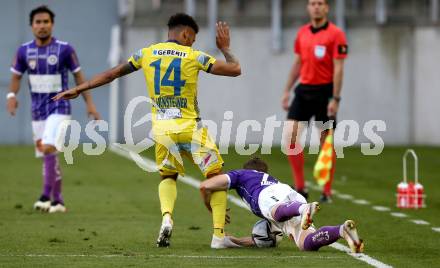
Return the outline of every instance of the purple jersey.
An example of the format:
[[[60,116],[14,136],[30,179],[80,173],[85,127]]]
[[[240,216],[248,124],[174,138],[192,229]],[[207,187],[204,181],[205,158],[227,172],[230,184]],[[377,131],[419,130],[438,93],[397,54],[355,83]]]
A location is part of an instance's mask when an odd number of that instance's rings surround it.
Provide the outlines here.
[[[51,114],[63,114],[68,115],[72,112],[69,100],[52,101],[51,98],[60,92],[68,89],[68,70],[74,73],[80,71],[80,66],[75,52],[72,46],[65,42],[52,38],[50,44],[41,47],[37,46],[35,40],[22,44],[18,49],[11,68],[11,72],[21,75],[27,71],[29,80],[29,86],[31,94],[32,106],[32,120],[44,120]]]
[[[229,181],[229,189],[235,189],[238,194],[249,206],[254,214],[260,217],[263,217],[260,210],[258,202],[259,195],[262,190],[267,187],[274,184],[278,184],[280,182],[278,180],[266,173],[254,170],[244,169],[239,170],[233,170],[227,173]]]

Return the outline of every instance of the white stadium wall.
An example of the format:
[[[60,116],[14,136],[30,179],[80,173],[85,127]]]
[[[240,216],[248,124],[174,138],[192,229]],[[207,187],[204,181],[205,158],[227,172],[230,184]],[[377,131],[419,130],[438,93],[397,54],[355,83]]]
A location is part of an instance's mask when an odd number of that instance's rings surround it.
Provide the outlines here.
[[[397,27],[370,27],[349,29],[347,37],[350,47],[350,53],[346,64],[341,106],[338,120],[355,120],[361,128],[358,143],[369,141],[362,133],[363,125],[370,120],[382,120],[386,122],[387,131],[379,133],[386,145],[414,143],[419,144],[440,144],[439,126],[437,117],[440,113],[440,106],[434,104],[440,98],[438,76],[440,53],[436,46],[440,41],[440,31],[430,28]],[[201,72],[199,83],[199,102],[202,118],[215,121],[219,127],[224,119],[224,111],[233,111],[233,129],[231,137],[231,144],[237,139],[235,130],[242,120],[257,120],[261,125],[261,130],[253,131],[249,128],[246,138],[246,143],[262,143],[266,118],[273,116],[280,121],[285,119],[286,113],[280,108],[280,98],[293,59],[292,46],[297,29],[288,29],[284,31],[284,52],[275,55],[271,50],[270,28],[232,28],[232,47],[234,54],[240,59],[243,75],[237,78],[217,77]],[[131,28],[126,34],[126,46],[124,56],[128,57],[133,52],[142,47],[158,41],[166,40],[166,32],[159,29]],[[121,109],[134,97],[140,95],[147,96],[143,73],[139,72],[124,80],[122,89],[123,93]],[[208,33],[203,28],[197,37],[195,48],[206,51],[208,47]],[[145,127],[137,127],[133,131],[137,139],[142,139],[147,133]],[[274,144],[280,144],[282,132],[280,127],[275,129]],[[149,110],[144,106],[142,113],[144,114]],[[219,53],[214,56],[222,57]]]
[[[415,140],[420,143],[440,145],[440,106],[438,103],[440,99],[440,51],[439,47],[440,37],[440,31],[438,27],[436,28],[417,29],[415,36],[416,51],[414,59],[415,83],[414,101],[415,111]]]

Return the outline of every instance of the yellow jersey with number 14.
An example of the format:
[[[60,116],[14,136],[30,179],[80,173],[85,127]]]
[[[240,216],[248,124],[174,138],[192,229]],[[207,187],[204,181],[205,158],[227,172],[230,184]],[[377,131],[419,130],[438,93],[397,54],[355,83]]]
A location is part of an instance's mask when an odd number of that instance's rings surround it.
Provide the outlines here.
[[[167,42],[155,44],[146,48],[142,48],[131,56],[127,61],[136,69],[143,69],[150,97],[155,103],[152,108],[152,116],[153,132],[157,135],[162,135],[170,133],[191,132],[197,130],[197,122],[200,118],[197,100],[197,91],[198,75],[200,70],[207,72],[216,61],[214,57],[200,51],[195,50],[190,47],[181,45],[174,41],[167,41]]]

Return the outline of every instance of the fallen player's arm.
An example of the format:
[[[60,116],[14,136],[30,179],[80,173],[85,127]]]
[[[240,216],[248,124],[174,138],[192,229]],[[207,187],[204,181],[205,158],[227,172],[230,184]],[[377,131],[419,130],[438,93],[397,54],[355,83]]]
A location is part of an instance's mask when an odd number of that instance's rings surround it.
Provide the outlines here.
[[[66,99],[71,99],[75,98],[80,94],[85,91],[107,84],[118,78],[127,75],[137,70],[129,63],[122,63],[106,71],[95,76],[91,79],[73,88],[58,94],[52,98],[53,100]]]
[[[210,203],[212,193],[211,190],[210,190],[206,188],[201,186],[200,188],[200,192],[204,203],[207,209],[211,212],[212,212],[212,209]]]
[[[233,236],[229,236],[228,234],[229,239],[236,244],[241,246],[244,247],[254,247],[256,246],[252,238],[253,237],[242,237],[238,238]]]
[[[209,211],[213,211],[212,210],[210,203],[212,192],[217,191],[227,190],[228,188],[228,183],[229,183],[227,175],[223,174],[221,174],[213,177],[204,181],[200,184],[200,191],[205,205]]]

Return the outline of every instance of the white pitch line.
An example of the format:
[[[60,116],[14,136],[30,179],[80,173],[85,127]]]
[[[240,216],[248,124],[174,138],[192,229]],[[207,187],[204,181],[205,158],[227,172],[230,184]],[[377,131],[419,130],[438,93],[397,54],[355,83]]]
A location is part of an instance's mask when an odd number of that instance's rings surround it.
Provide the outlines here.
[[[367,263],[375,267],[388,268],[392,268],[392,266],[388,265],[377,260],[363,253],[352,253],[350,249],[350,248],[338,243],[334,243],[330,245],[330,246],[338,250],[346,252],[349,255],[357,259]]]
[[[149,255],[149,257],[153,257],[162,258],[164,257],[169,258],[169,257],[176,258],[188,258],[209,259],[267,259],[267,256],[251,256],[253,255],[245,256],[231,256],[203,255],[200,256],[196,255],[177,255],[173,254],[171,255]],[[341,257],[333,256],[320,256],[300,255],[292,255],[288,256],[274,256],[270,258],[279,259],[297,259],[299,258],[306,259],[311,257],[313,259],[342,259]]]
[[[267,259],[267,256],[254,256],[250,255],[246,256],[233,256],[211,255],[183,255],[169,254],[146,255],[140,251],[139,253],[127,254],[105,254],[101,255],[93,254],[0,254],[0,257],[19,257],[42,258],[55,258],[59,257],[63,258],[67,257],[78,258],[125,258],[146,257],[147,256],[151,258],[179,258],[202,259]],[[288,256],[272,256],[271,259],[335,259],[342,259],[342,257],[335,256],[305,255],[292,255]]]
[[[436,232],[440,232],[440,227],[432,227],[431,229]]]
[[[316,191],[321,191],[323,190],[322,187],[319,186],[315,184],[306,182],[306,187]],[[334,192],[332,189],[333,193],[335,193],[337,192]]]
[[[372,208],[377,211],[390,211],[391,209],[389,207],[379,206],[373,206]]]
[[[106,258],[123,257],[127,258],[128,257],[134,257],[134,255],[112,254],[97,255],[95,254],[0,254],[0,257],[36,257],[41,258],[48,257],[46,258],[66,257],[80,257],[101,258]]]
[[[196,188],[199,188],[200,182],[200,181],[196,179],[189,176],[179,176],[178,180]],[[131,159],[131,158],[128,151],[124,148],[119,146],[110,146],[110,150],[115,153],[125,158]],[[138,163],[136,163],[144,167],[145,169],[150,170],[156,170],[156,163],[153,161],[145,157],[142,157],[142,162]],[[235,202],[235,204],[243,208],[248,209],[248,206],[240,199],[232,195],[228,195],[227,197],[231,202]]]
[[[418,225],[430,225],[430,223],[426,221],[422,220],[412,220],[410,221]]]
[[[360,205],[371,205],[371,202],[367,200],[361,199],[355,199],[355,197],[349,194],[345,194],[335,190],[332,190],[334,195],[335,196],[340,199],[347,200],[352,200],[353,203]],[[391,211],[391,209],[387,207],[381,206],[372,206],[372,209],[378,211]],[[429,225],[430,223],[423,220],[411,220],[409,221],[418,225]],[[392,216],[400,218],[405,218],[409,216],[405,214],[398,212],[392,212],[391,215]],[[308,184],[307,186],[311,189],[314,190],[319,191],[323,190],[319,186],[312,184]],[[436,232],[440,232],[440,226],[439,228],[438,226],[439,230],[435,229],[431,229]]]
[[[390,213],[390,215],[398,218],[404,218],[408,217],[408,215],[400,212],[394,212]]]
[[[362,261],[372,266],[379,268],[388,268],[393,267],[381,262],[365,254],[355,254],[351,253],[349,248],[339,243],[336,242],[330,245],[330,246],[340,251],[344,252],[358,260]],[[189,176],[185,176],[180,178],[181,181],[190,185],[196,188],[199,188],[200,181],[197,180]],[[250,210],[246,204],[240,199],[233,196],[228,195],[228,199],[233,203],[240,207]],[[130,159],[129,153],[121,148],[114,146],[110,146],[110,150],[126,158]],[[151,160],[143,156],[142,159],[145,163],[143,163],[151,168],[155,163]]]
[[[370,203],[369,201],[362,199],[356,199],[358,200],[353,200],[353,203],[361,205],[369,205]]]
[[[341,199],[348,200],[352,200],[354,197],[352,195],[346,194],[336,194],[336,198],[337,197]]]

